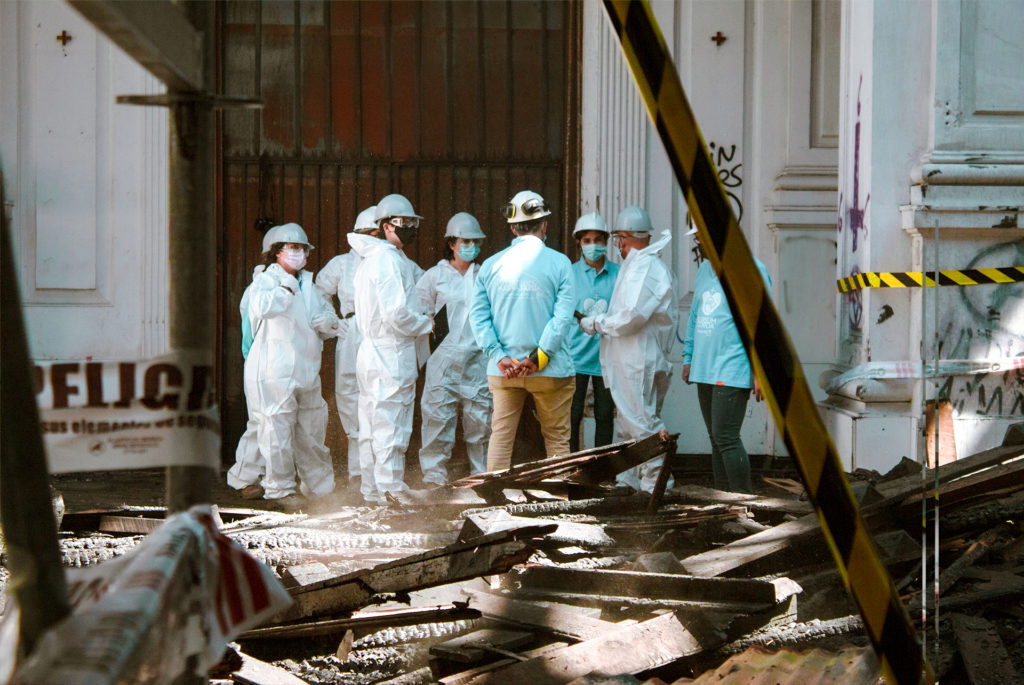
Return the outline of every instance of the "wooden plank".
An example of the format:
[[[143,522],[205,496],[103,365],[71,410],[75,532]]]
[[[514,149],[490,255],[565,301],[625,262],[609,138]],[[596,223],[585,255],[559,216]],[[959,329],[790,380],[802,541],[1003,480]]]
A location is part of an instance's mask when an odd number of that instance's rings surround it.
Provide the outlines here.
[[[280,626],[272,626],[250,630],[242,634],[239,639],[267,639],[306,638],[340,633],[349,630],[361,630],[388,627],[395,627],[440,622],[477,619],[483,614],[475,608],[469,608],[460,602],[452,605],[355,613],[349,618],[327,620]]]
[[[961,614],[953,614],[950,618],[966,674],[972,685],[1001,685],[1018,681],[1019,676],[1002,640],[993,625],[985,619]]]
[[[501,573],[529,558],[533,548],[518,540],[546,534],[554,530],[554,526],[548,525],[494,534],[405,558],[291,590],[295,602],[292,607],[274,617],[274,623],[284,623],[306,618],[344,613],[371,604],[376,596],[387,593],[406,592],[490,574]]]
[[[505,470],[472,475],[448,484],[457,488],[481,488],[485,491],[499,490],[514,485],[526,485],[550,478],[572,479],[584,483],[598,483],[661,454],[665,451],[667,442],[661,436],[656,434],[642,440],[619,443],[523,463]],[[678,436],[668,436],[672,439]]]
[[[478,610],[485,616],[510,624],[548,632],[578,641],[597,637],[617,627],[616,623],[589,616],[583,613],[583,609],[567,605],[535,602],[506,596],[500,596],[485,592],[469,590],[470,607]]]
[[[943,484],[938,488],[938,502],[943,507],[968,500],[978,495],[994,499],[998,493],[1007,494],[1024,486],[1024,460],[1019,460],[1006,464],[998,465],[960,478],[954,482]],[[936,496],[932,481],[926,481],[925,485],[930,488],[925,492],[917,492],[907,497],[902,504],[903,509],[919,511],[922,498],[934,500]]]
[[[813,507],[809,502],[802,500],[768,497],[741,493],[727,492],[696,485],[683,485],[674,487],[672,493],[685,502],[689,501],[703,503],[742,505],[755,512],[760,511],[784,513],[796,515],[804,515],[813,511]]]
[[[741,538],[719,548],[687,557],[681,561],[685,570],[694,575],[709,577],[718,576],[797,545],[804,545],[821,536],[820,524],[817,513],[812,513],[761,532]],[[913,484],[904,478],[893,482],[902,484],[885,489],[885,500],[860,508],[861,515],[869,530],[873,530],[881,524],[891,520],[891,513],[905,498],[920,490],[921,484],[919,477],[912,477]],[[957,465],[953,463],[940,468],[940,480],[942,469],[950,469]]]
[[[600,673],[606,676],[633,674],[659,667],[686,656],[690,656],[718,646],[722,641],[721,635],[712,630],[698,617],[681,618],[672,612],[646,621],[614,630],[595,638],[535,658],[481,674],[468,682],[474,685],[491,683],[504,685],[508,683],[540,683],[567,682],[590,673]]]
[[[155,530],[164,523],[164,519],[124,516],[101,515],[99,520],[98,531],[108,533],[133,534],[148,534]]]
[[[484,628],[429,647],[430,655],[439,658],[464,664],[476,664],[494,653],[494,648],[506,651],[516,650],[526,646],[535,640],[535,634],[519,630]]]
[[[784,523],[762,532],[745,537],[716,549],[690,556],[680,561],[686,572],[696,576],[715,577],[754,561],[788,548],[793,544],[811,535],[821,535],[820,524],[816,514],[808,514],[798,519]]]
[[[305,681],[293,675],[284,669],[265,662],[239,651],[238,654],[242,660],[241,668],[231,674],[231,680],[242,685],[305,685]]]
[[[1024,455],[1024,445],[1012,445],[993,448],[939,467],[938,472],[938,480],[940,484],[969,475],[982,469],[997,465],[1008,460]],[[936,471],[930,468],[924,475],[911,475],[888,482],[880,482],[876,486],[880,493],[887,498],[899,496],[906,497],[921,490],[922,486],[927,487],[933,486],[936,480]]]
[[[567,544],[588,547],[614,546],[615,542],[599,525],[571,521],[511,516],[506,510],[497,509],[476,513],[467,514],[458,539],[464,541],[487,534],[541,524],[552,524],[558,527],[546,536],[547,540],[565,545]]]
[[[768,606],[781,601],[800,589],[795,583],[778,585],[768,581],[737,578],[707,578],[677,574],[614,570],[583,570],[545,566],[531,566],[509,579],[523,590],[565,591],[570,593],[635,597],[647,599],[667,599],[700,602],[732,603],[737,602]]]
[[[466,685],[474,678],[484,673],[500,669],[518,662],[523,659],[504,658],[487,664],[479,665],[456,674],[435,678],[440,685]],[[539,657],[557,651],[569,645],[564,642],[557,642],[534,649],[523,652],[522,656],[528,659]],[[420,680],[417,684],[424,681]]]
[[[181,8],[168,0],[140,3],[91,0],[68,0],[69,4],[113,42],[152,74],[168,86],[168,90],[199,91],[204,89],[202,35],[191,23]]]

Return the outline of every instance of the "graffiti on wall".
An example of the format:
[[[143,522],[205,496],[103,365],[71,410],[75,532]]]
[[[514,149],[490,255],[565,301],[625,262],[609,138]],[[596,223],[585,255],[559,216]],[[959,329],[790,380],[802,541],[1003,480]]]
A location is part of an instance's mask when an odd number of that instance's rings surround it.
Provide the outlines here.
[[[865,197],[863,206],[860,205],[860,155],[861,115],[861,89],[863,82],[863,76],[861,76],[857,97],[856,118],[854,129],[854,152],[852,200],[850,204],[845,204],[843,193],[839,196],[840,210],[837,223],[837,229],[839,233],[843,233],[844,227],[851,240],[851,252],[855,254],[858,250],[858,241],[860,234],[867,234],[867,226],[865,218],[870,200],[870,193]]]
[[[743,213],[742,192],[741,188],[743,181],[740,171],[742,167],[742,162],[736,159],[737,145],[723,145],[710,141],[708,145],[711,157],[718,171],[719,178],[723,185],[732,205],[738,221],[742,219]]]
[[[869,192],[861,205],[860,175],[861,127],[861,92],[863,81],[863,74],[859,81],[853,137],[852,191],[849,196],[840,191],[837,221],[837,229],[842,250],[847,256],[846,263],[854,262],[854,258],[861,244],[860,239],[866,235],[868,230],[866,218],[870,197]],[[840,302],[841,314],[843,321],[839,344],[840,356],[850,363],[857,363],[860,359],[862,351],[858,348],[862,332],[863,304],[863,293],[858,290],[843,294]],[[858,264],[854,263],[845,276],[855,276],[862,272]]]
[[[1017,283],[957,288],[955,306],[945,307],[940,317],[939,356],[943,358],[980,360],[1010,357],[1024,357],[1024,290]],[[948,378],[939,389],[939,398],[949,400],[959,416],[1024,416],[1024,370],[1012,369],[1004,372],[975,376],[957,376]],[[1024,264],[1024,239],[991,246],[981,250],[964,266],[968,269],[1004,264]]]

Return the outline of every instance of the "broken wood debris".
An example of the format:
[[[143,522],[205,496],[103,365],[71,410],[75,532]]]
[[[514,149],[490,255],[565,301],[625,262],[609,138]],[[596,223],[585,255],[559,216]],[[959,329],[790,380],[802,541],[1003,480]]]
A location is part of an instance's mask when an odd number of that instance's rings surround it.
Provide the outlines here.
[[[275,621],[282,623],[301,619],[339,614],[366,606],[388,594],[400,593],[506,571],[531,556],[532,548],[520,540],[543,535],[556,529],[553,523],[496,533],[367,569],[292,589],[293,606],[275,617]]]
[[[821,534],[816,514],[788,480],[784,488],[760,487],[758,495],[728,493],[685,482],[667,490],[656,511],[649,512],[647,496],[572,497],[601,492],[600,480],[620,466],[653,458],[665,441],[648,439],[517,465],[507,471],[476,476],[448,487],[397,495],[401,507],[341,512],[302,520],[303,532],[323,525],[331,545],[313,547],[310,556],[274,561],[296,605],[241,638],[247,651],[266,648],[288,637],[298,644],[333,638],[327,653],[350,668],[372,641],[425,626],[451,626],[420,637],[420,655],[396,681],[445,683],[568,682],[585,678],[675,680],[715,672],[726,660],[749,665],[738,653],[754,645],[774,650],[830,649],[814,657],[806,650],[804,665],[832,659],[845,644],[869,644]],[[1002,634],[990,628],[1001,620],[1024,622],[1018,599],[1024,595],[1024,462],[1020,445],[995,448],[928,470],[906,461],[885,476],[863,472],[856,487],[866,523],[915,620],[921,620],[921,503],[939,495],[939,598],[944,648],[959,655],[939,662],[939,676],[955,668],[979,684],[978,660],[987,653],[1020,673],[1023,632]],[[252,512],[251,519],[234,520],[224,528],[244,540],[276,526],[300,543],[295,521],[274,523],[265,512]],[[353,542],[408,531],[406,540],[390,549]],[[408,608],[365,609],[390,599],[413,604]],[[102,516],[159,518],[143,512],[106,511]],[[933,558],[925,560],[928,592],[934,587]],[[928,622],[934,615],[934,597],[927,597]]]
[[[507,488],[538,484],[547,479],[556,479],[585,484],[597,484],[611,480],[620,473],[660,455],[673,454],[677,435],[670,435],[666,433],[653,435],[640,441],[625,442],[517,465],[505,470],[478,474],[455,481],[444,487],[476,489],[480,494],[498,491]]]

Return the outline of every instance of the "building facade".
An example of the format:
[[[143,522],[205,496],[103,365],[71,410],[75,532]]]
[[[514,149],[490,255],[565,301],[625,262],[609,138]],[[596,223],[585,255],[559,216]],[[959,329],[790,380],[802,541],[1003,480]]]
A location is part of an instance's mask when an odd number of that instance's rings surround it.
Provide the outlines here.
[[[997,444],[1010,423],[1024,420],[1024,284],[928,288],[868,288],[837,295],[836,280],[860,273],[1024,266],[1024,49],[1016,39],[1024,28],[1023,0],[651,0],[653,8],[744,234],[772,275],[774,297],[845,466],[885,470],[904,456],[924,459],[929,402],[950,420],[955,451],[963,456]],[[490,196],[527,179],[536,159],[515,159],[532,142],[551,139],[550,182],[566,225],[576,212],[600,211],[610,222],[626,204],[644,204],[657,225],[672,227],[674,242],[664,258],[677,276],[682,337],[697,269],[686,237],[688,212],[599,1],[577,0],[553,10],[541,3],[476,4],[388,3],[275,3],[283,19],[253,35],[258,3],[226,3],[225,80],[241,83],[250,61],[255,83],[302,81],[321,50],[337,56],[347,22],[375,23],[357,60],[366,74],[397,54],[419,66],[416,95],[446,109],[444,149],[427,133],[401,139],[406,147],[424,150],[425,159],[390,159],[393,141],[358,162],[375,170],[370,182],[381,185],[380,169],[468,169],[429,202],[439,213],[455,207],[462,192],[485,214]],[[145,358],[163,352],[167,344],[167,123],[165,110],[114,105],[115,95],[159,92],[163,87],[63,3],[6,2],[0,9],[0,160],[14,235],[32,354],[40,359]],[[443,26],[479,27],[480,64],[514,66],[523,59],[550,84],[561,77],[570,93],[543,111],[548,125],[541,139],[513,126],[502,139],[509,159],[527,169],[489,173],[486,138],[536,92],[509,77],[506,106],[486,99],[498,69],[451,73],[474,62]],[[299,176],[291,199],[286,166],[303,160],[278,160],[279,209],[294,205],[318,218],[331,146],[343,145],[345,99],[269,103],[294,119],[286,132],[311,150],[315,190]],[[249,131],[252,144],[233,164],[256,169],[236,190],[225,184],[222,234],[247,236],[260,201],[262,139],[259,119],[236,119],[227,132]],[[677,370],[663,416],[686,454],[710,450],[693,388],[683,384]],[[785,453],[765,406],[750,402],[742,436],[751,455]],[[248,236],[221,281],[224,330],[232,329],[231,304],[247,278],[258,241]],[[364,200],[373,194],[346,187],[332,195],[327,243],[344,250],[341,226],[362,207],[341,207],[344,196]],[[295,71],[257,56],[252,37],[295,47]],[[430,119],[396,106],[389,117],[404,126],[380,129],[393,136]],[[495,116],[474,128],[454,107],[475,102]],[[356,94],[398,102],[409,97],[369,81]],[[330,122],[326,142],[309,144],[321,105]],[[243,417],[240,388],[220,388],[232,416]],[[344,70],[327,68],[325,84],[345,89]],[[238,421],[225,421],[225,445],[232,446]],[[419,53],[386,53],[390,45],[417,45]],[[227,200],[249,191],[237,216]],[[458,157],[478,136],[482,153]],[[564,225],[557,240],[576,258]],[[538,60],[530,42],[559,57]],[[453,99],[469,85],[478,98]],[[429,249],[420,256],[425,268],[436,258]],[[222,258],[238,244],[222,239]],[[487,184],[486,193],[474,191],[477,177]],[[439,78],[451,89],[434,92]],[[681,342],[673,354],[681,367]]]

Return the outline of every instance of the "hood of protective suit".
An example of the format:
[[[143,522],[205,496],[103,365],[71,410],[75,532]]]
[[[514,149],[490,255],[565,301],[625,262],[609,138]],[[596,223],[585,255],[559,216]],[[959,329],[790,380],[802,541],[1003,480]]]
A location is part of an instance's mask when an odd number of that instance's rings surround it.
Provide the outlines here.
[[[354,233],[348,233],[346,237],[351,247],[364,259],[377,252],[389,248],[398,250],[390,242],[369,235]]]
[[[631,250],[629,256],[621,262],[623,267],[636,256],[651,254],[657,256],[671,241],[671,231],[668,229],[663,229],[656,234],[652,234],[652,238],[650,244],[645,248]],[[620,258],[621,260],[621,253],[619,253]]]

